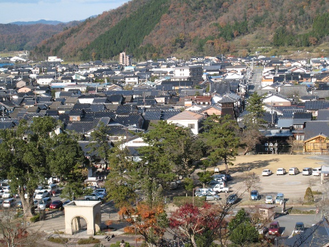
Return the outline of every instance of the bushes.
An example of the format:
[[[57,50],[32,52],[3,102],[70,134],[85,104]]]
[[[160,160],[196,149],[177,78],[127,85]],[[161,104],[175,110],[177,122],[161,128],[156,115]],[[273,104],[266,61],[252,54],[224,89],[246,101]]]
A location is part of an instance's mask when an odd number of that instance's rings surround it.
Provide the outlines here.
[[[40,214],[36,214],[36,215],[30,218],[30,221],[34,223],[35,222],[39,221],[40,217]]]
[[[100,240],[96,239],[92,237],[87,238],[89,239],[79,239],[77,243],[80,244],[91,244],[96,243],[94,244],[100,243]]]
[[[49,240],[48,241],[55,243],[62,244],[64,244],[68,242],[68,239],[67,238],[63,238],[57,237],[58,238],[51,237],[47,239]]]
[[[310,204],[314,203],[314,196],[312,191],[310,187],[309,186],[306,190],[304,197],[304,203],[306,204]]]

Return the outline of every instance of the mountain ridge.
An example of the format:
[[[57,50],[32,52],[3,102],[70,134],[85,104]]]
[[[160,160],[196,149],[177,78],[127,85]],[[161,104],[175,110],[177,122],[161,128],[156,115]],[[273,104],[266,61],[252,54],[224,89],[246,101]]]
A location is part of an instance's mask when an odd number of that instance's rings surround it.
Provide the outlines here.
[[[145,59],[168,56],[174,54],[197,55],[210,54],[237,53],[241,55],[248,54],[255,47],[275,47],[273,53],[280,52],[281,47],[293,46],[298,47],[315,47],[325,42],[329,33],[329,29],[321,25],[329,19],[329,2],[312,0],[303,1],[295,0],[161,0],[161,4],[153,0],[132,0],[116,9],[104,12],[97,17],[88,19],[78,25],[66,29],[39,43],[31,53],[35,59],[49,55],[57,55],[68,60],[80,60],[111,59],[124,50],[133,55],[137,59]],[[146,16],[142,17],[144,12],[149,14],[150,19]]]

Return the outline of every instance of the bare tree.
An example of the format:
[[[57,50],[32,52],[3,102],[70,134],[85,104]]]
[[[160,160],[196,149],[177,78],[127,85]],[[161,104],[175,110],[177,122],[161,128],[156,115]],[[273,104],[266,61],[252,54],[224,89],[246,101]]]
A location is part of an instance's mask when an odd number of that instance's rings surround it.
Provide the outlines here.
[[[10,247],[33,247],[38,245],[36,244],[40,237],[40,232],[33,232],[29,231],[29,222],[24,218],[17,218],[17,211],[8,209],[1,212],[0,227],[0,245]]]
[[[260,182],[260,178],[259,177],[256,173],[252,172],[245,174],[243,177],[245,187],[246,191],[250,192],[253,187],[255,189],[258,188],[258,183]]]

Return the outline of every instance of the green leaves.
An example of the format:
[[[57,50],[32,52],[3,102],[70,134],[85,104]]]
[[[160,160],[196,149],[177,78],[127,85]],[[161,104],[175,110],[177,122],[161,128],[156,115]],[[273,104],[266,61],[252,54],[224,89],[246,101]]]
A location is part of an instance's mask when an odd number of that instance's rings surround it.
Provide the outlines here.
[[[20,197],[24,200],[23,207],[25,216],[32,216],[31,207],[33,193],[39,184],[45,183],[45,179],[51,176],[57,176],[63,178],[71,177],[71,181],[65,181],[69,183],[73,181],[75,183],[80,182],[79,185],[74,184],[75,188],[81,185],[82,177],[78,170],[84,163],[84,155],[80,147],[75,139],[64,133],[56,135],[54,131],[59,124],[54,118],[48,117],[42,117],[38,118],[33,118],[33,122],[21,121],[15,130],[11,129],[1,130],[0,135],[3,141],[0,145],[0,168],[3,176],[11,180],[12,193],[18,193]],[[25,191],[29,196],[25,201],[24,196]],[[27,205],[26,209],[24,205]]]
[[[204,131],[202,135],[207,146],[208,147],[209,157],[215,163],[221,160],[223,160],[226,166],[226,172],[228,172],[228,164],[234,164],[231,162],[237,154],[237,150],[239,146],[238,127],[235,120],[231,120],[228,115],[223,117],[214,115],[209,117],[208,117],[204,123]]]

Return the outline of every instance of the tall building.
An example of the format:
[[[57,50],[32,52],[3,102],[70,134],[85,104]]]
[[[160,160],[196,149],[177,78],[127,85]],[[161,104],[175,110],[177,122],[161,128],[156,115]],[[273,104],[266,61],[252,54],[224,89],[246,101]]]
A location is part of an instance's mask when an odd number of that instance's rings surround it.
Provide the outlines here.
[[[123,51],[121,54],[120,52],[119,59],[119,63],[122,65],[128,66],[131,65],[131,59],[130,55],[126,55],[125,51],[124,53]]]

